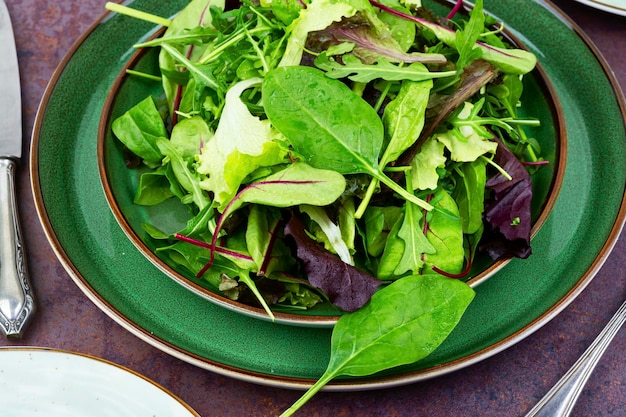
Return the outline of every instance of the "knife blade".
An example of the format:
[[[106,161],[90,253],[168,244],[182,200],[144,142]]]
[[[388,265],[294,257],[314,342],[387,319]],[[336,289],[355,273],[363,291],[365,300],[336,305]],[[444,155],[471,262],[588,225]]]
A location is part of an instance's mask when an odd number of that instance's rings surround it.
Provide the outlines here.
[[[0,204],[0,331],[8,338],[19,338],[34,314],[35,306],[33,292],[27,270],[27,266],[16,202],[15,181],[16,161],[22,156],[21,99],[20,79],[16,48],[10,15],[4,0],[0,0]]]

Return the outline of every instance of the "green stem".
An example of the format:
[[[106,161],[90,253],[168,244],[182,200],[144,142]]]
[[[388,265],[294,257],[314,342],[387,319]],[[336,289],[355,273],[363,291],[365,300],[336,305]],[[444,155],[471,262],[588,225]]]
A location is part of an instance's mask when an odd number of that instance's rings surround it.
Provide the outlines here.
[[[372,178],[364,196],[359,205],[354,215],[355,219],[359,219],[363,216],[366,209],[377,187],[379,182],[376,178]]]
[[[199,66],[205,64],[211,61],[220,55],[224,50],[247,37],[252,34],[260,32],[267,31],[267,28],[263,26],[257,27],[250,30],[246,28],[239,29],[238,33],[234,34],[231,38],[227,40],[223,43],[218,46],[207,55],[202,57],[198,62]]]
[[[211,87],[216,90],[220,90],[220,86],[216,82],[216,81],[208,77],[203,72],[198,70],[194,64],[190,61],[179,51],[175,48],[167,44],[162,44],[161,48],[166,51],[174,58],[186,67],[189,71],[194,73],[200,77]]]
[[[170,27],[171,21],[156,15],[140,11],[135,9],[112,2],[108,2],[105,4],[105,8],[110,11],[124,15],[160,25],[167,27]]]
[[[262,306],[265,310],[273,322],[275,318],[273,313],[267,304],[265,300],[259,291],[255,283],[246,273],[242,273],[239,278],[241,282],[242,281],[248,286]]]
[[[481,158],[491,165],[503,175],[507,180],[511,181],[512,179],[511,175],[508,173],[500,166],[492,160],[488,158],[481,154]]]
[[[332,372],[327,371],[324,375],[311,386],[301,397],[278,417],[288,417],[292,416],[297,411],[307,402],[322,388],[338,374],[338,371]]]
[[[377,171],[371,174],[381,182],[397,193],[403,198],[408,201],[419,206],[428,211],[432,211],[433,206],[423,200],[408,192],[403,188],[395,182],[381,172]]]
[[[126,72],[127,74],[132,75],[151,80],[156,81],[161,81],[162,79],[161,77],[149,74],[142,72],[129,69],[127,69]]]

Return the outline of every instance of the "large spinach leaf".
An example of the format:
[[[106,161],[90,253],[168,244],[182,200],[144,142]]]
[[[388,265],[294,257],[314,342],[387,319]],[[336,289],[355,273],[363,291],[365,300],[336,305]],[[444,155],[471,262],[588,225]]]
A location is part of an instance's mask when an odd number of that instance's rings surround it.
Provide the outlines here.
[[[334,328],[331,340],[331,356],[329,364],[323,376],[280,417],[291,416],[318,391],[331,380],[339,375],[354,376],[370,375],[383,370],[418,361],[433,352],[448,336],[457,324],[475,295],[474,291],[466,284],[460,281],[446,278],[440,275],[430,274],[405,277],[380,290],[372,296],[371,301],[358,311],[342,316]]]

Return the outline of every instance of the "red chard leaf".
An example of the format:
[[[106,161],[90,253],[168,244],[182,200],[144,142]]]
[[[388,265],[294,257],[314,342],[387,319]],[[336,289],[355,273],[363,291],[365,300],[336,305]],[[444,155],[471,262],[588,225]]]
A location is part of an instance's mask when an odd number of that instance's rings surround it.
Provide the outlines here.
[[[370,275],[342,261],[335,255],[329,252],[319,245],[306,234],[304,221],[293,215],[285,228],[285,233],[294,239],[297,249],[297,257],[303,262],[308,279],[311,284],[326,293],[333,304],[345,311],[351,312],[357,310],[366,303],[381,285],[381,281]]]
[[[524,166],[506,146],[499,141],[494,162],[504,169],[513,179],[508,179],[502,173],[498,173],[486,181],[486,188],[493,190],[493,194],[486,204],[485,217],[487,224],[480,249],[487,252],[494,259],[509,257],[527,258],[531,253],[530,243],[531,219],[532,184],[530,176]]]

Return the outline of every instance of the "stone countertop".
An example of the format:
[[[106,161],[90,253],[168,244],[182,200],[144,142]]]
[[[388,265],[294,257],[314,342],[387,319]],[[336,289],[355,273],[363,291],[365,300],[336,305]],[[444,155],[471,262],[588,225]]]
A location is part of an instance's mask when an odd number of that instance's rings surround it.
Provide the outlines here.
[[[531,408],[566,371],[589,345],[626,297],[626,235],[622,233],[611,255],[582,294],[554,319],[522,341],[494,356],[462,370],[430,380],[396,388],[364,392],[320,393],[302,410],[302,416],[427,416],[431,417],[446,416],[521,416]],[[50,247],[36,213],[31,193],[27,157],[18,169],[18,201],[28,255],[31,278],[37,294],[38,312],[23,338],[17,341],[0,339],[0,346],[44,346],[84,353],[107,359],[136,371],[157,382],[186,402],[202,416],[276,416],[298,398],[301,393],[239,381],[201,369],[161,352],[128,332],[97,308],[72,281]],[[105,0],[65,1],[8,0],[7,4],[13,19],[23,84],[24,138],[30,138],[39,103],[46,86],[56,67],[73,44],[103,13]],[[626,416],[626,332],[622,331],[616,337],[592,375],[573,412],[573,417],[608,416]],[[626,90],[626,17],[612,15],[570,0],[554,0],[555,4],[577,24],[602,53],[622,87]]]

